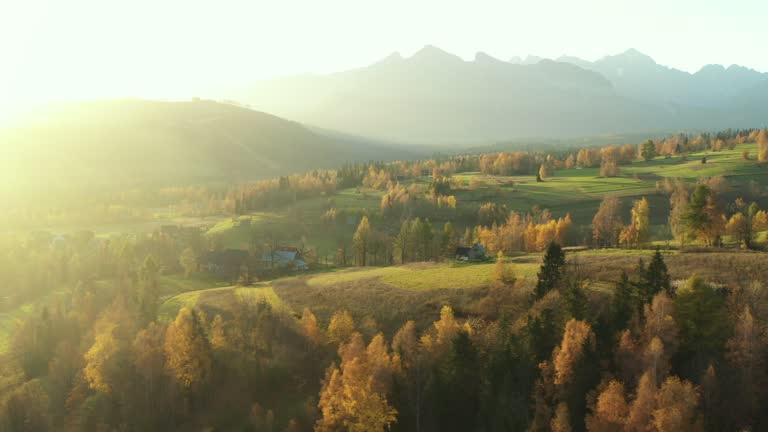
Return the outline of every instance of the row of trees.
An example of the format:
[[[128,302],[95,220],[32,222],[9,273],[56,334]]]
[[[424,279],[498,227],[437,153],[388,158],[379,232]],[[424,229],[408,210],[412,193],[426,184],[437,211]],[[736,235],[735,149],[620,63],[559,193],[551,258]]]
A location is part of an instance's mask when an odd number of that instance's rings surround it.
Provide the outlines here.
[[[730,235],[746,248],[752,248],[755,237],[759,232],[768,230],[768,213],[760,208],[756,202],[749,203],[739,198],[729,205],[725,203],[724,193],[728,188],[727,183],[721,178],[703,179],[692,188],[683,181],[671,182],[668,188],[670,203],[669,226],[673,236],[683,245],[687,242],[696,241],[709,246],[720,245],[725,234]],[[592,236],[593,244],[599,247],[614,247],[619,246],[636,247],[649,241],[650,207],[646,198],[634,201],[631,208],[629,224],[625,225],[622,219],[621,201],[616,196],[606,196],[601,203],[599,208],[592,221]]]
[[[374,264],[385,265],[452,258],[458,245],[471,246],[478,242],[484,245],[488,253],[495,255],[499,252],[506,254],[524,251],[543,251],[550,242],[556,242],[563,244],[567,241],[573,224],[570,214],[560,218],[554,218],[548,210],[536,211],[523,215],[516,212],[508,212],[505,207],[490,203],[481,207],[479,214],[480,223],[473,228],[467,227],[463,235],[457,232],[451,222],[446,222],[441,230],[435,229],[429,219],[416,218],[403,220],[398,231],[392,237],[373,228],[367,216],[362,218],[353,236],[353,246],[356,265],[364,266]]]

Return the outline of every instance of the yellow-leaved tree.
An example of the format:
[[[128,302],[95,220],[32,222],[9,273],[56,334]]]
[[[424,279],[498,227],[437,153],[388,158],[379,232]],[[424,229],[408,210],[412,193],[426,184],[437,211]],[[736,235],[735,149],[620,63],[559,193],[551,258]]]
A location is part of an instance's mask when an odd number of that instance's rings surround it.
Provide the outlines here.
[[[367,262],[367,256],[369,251],[372,234],[371,227],[367,216],[363,216],[353,237],[353,243],[355,251],[356,261],[358,265],[365,267]]]
[[[641,200],[637,200],[633,202],[633,206],[631,210],[631,220],[630,224],[622,229],[619,240],[621,244],[628,246],[638,246],[648,241],[649,235],[650,208],[647,200],[644,196]]]
[[[212,353],[200,319],[195,312],[185,307],[180,310],[176,318],[167,328],[164,349],[166,357],[166,362],[169,374],[185,389],[193,392],[206,383],[210,377],[212,366]]]
[[[350,313],[345,310],[340,311],[336,311],[331,318],[328,326],[327,333],[330,341],[336,343],[342,343],[347,341],[355,330],[355,323]]]
[[[756,140],[758,147],[758,162],[768,162],[768,129],[763,129],[757,134]]]
[[[397,417],[397,411],[388,403],[387,394],[390,390],[394,364],[388,351],[386,342],[381,334],[377,335],[365,349],[360,333],[354,333],[348,342],[340,346],[341,367],[333,365],[327,370],[318,406],[322,415],[316,424],[315,430],[319,432],[346,431],[353,432],[382,432],[389,429]]]
[[[304,308],[301,319],[301,326],[305,337],[310,344],[314,347],[316,347],[322,343],[322,335],[315,316],[309,308]]]
[[[121,384],[120,380],[128,369],[130,358],[130,348],[131,342],[130,338],[135,330],[132,325],[134,319],[122,298],[117,298],[101,315],[94,327],[95,338],[93,344],[84,355],[85,364],[84,375],[90,387],[98,392],[110,393]]]

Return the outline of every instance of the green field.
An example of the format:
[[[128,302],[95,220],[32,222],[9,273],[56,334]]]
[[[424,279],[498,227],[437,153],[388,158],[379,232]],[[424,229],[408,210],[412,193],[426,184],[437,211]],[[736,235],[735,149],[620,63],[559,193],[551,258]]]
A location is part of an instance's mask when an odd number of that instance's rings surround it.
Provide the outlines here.
[[[636,161],[631,164],[620,166],[620,175],[612,178],[599,178],[599,168],[573,169],[558,170],[543,182],[536,182],[535,176],[490,176],[475,172],[458,173],[454,176],[463,187],[452,191],[459,203],[453,213],[436,213],[429,216],[436,227],[449,220],[460,229],[477,224],[477,211],[482,204],[492,202],[505,205],[508,209],[525,213],[535,206],[548,209],[557,217],[570,213],[574,221],[577,241],[582,243],[588,236],[583,232],[590,223],[604,195],[615,195],[622,198],[627,219],[632,200],[647,197],[651,206],[652,241],[663,241],[669,238],[667,219],[669,208],[668,198],[657,192],[657,182],[667,178],[680,178],[692,183],[703,177],[724,176],[729,182],[731,190],[726,198],[730,200],[749,195],[748,185],[751,180],[764,186],[768,181],[768,167],[742,158],[743,150],[756,154],[756,144],[741,144],[731,150],[690,154],[685,157],[658,157],[651,161]],[[250,240],[264,241],[268,236],[283,243],[317,248],[319,256],[326,257],[333,254],[339,242],[350,242],[356,223],[342,220],[331,226],[321,223],[320,218],[326,208],[333,207],[350,215],[370,214],[377,216],[382,192],[368,189],[349,188],[330,196],[323,196],[297,201],[292,210],[255,213],[246,217],[251,219],[250,224],[241,225],[238,221],[228,220],[220,222],[209,231],[209,235],[220,235],[227,247],[247,248]],[[374,228],[393,233],[397,230],[399,221],[382,221],[373,219]],[[473,178],[480,180],[486,185],[474,191],[467,186]],[[430,178],[426,177],[410,182],[428,185]],[[758,199],[761,208],[768,206],[766,196]],[[701,158],[706,156],[707,164],[701,164]]]
[[[478,288],[489,285],[492,281],[495,263],[485,264],[445,264],[425,266],[410,266],[404,271],[382,277],[382,282],[399,288],[413,290],[426,290],[440,288],[456,289],[473,288]],[[509,268],[517,278],[525,278],[535,275],[538,269],[538,263],[509,263]]]
[[[207,312],[225,312],[231,308],[233,299],[237,298],[252,301],[267,301],[272,307],[287,310],[281,299],[277,296],[271,286],[266,283],[260,283],[250,287],[237,287],[233,286],[202,289],[179,294],[164,301],[161,305],[159,311],[159,317],[163,320],[171,320],[175,318],[181,308],[193,308],[198,307]]]

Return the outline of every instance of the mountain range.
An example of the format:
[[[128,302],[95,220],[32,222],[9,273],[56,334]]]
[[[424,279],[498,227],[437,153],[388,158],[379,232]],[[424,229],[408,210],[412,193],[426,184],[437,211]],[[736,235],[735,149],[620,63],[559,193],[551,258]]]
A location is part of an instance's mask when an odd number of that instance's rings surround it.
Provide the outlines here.
[[[512,141],[527,143],[595,136],[658,136],[670,131],[719,129],[731,127],[764,127],[768,121],[768,80],[764,74],[739,66],[708,66],[693,74],[657,65],[651,58],[633,50],[591,62],[568,56],[552,60],[531,56],[504,61],[480,52],[470,62],[433,46],[427,46],[407,59],[396,53],[366,67],[327,75],[308,75],[259,82],[228,97],[254,107],[203,100],[177,102],[142,100],[117,100],[74,103],[39,112],[12,127],[0,130],[0,190],[19,190],[25,185],[49,188],[59,184],[105,185],[144,182],[174,184],[261,179],[319,168],[331,168],[353,161],[417,158],[442,149],[488,148]]]
[[[660,65],[647,56],[633,49],[592,62],[572,57],[563,57],[553,60],[531,56],[504,61],[479,52],[471,62],[429,45],[407,58],[395,53],[369,66],[327,75],[306,75],[259,82],[231,96],[259,109],[304,123],[365,136],[398,141],[435,144],[468,143],[525,138],[579,136],[616,133],[760,126],[767,122],[768,106],[760,102],[768,97],[768,75],[739,66],[723,67],[712,64],[693,74]]]
[[[706,65],[694,74],[657,64],[652,58],[634,49],[630,49],[621,54],[604,57],[592,63],[575,57],[565,56],[559,57],[556,61],[574,64],[585,69],[597,72],[609,79],[620,94],[639,100],[655,103],[664,102],[715,108],[732,105],[747,92],[768,79],[768,75],[739,65],[724,66],[714,64]]]

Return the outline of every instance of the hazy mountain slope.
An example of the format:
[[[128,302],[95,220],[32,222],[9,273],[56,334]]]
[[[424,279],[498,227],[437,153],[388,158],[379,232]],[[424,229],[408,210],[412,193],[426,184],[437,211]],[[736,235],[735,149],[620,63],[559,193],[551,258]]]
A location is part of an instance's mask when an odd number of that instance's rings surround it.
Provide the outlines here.
[[[613,133],[625,133],[722,125],[730,126],[730,122],[715,110],[702,108],[692,109],[681,104],[635,100],[617,91],[603,75],[571,64],[547,60],[525,65],[502,61],[481,53],[471,62],[428,45],[409,59],[394,54],[370,66],[345,72],[321,76],[303,76],[260,82],[235,97],[263,110],[306,123],[360,135],[407,141],[436,143],[493,141],[524,137],[551,137]]]
[[[604,57],[594,62],[590,62],[576,57],[562,56],[556,61],[570,63],[597,72],[606,77],[614,86],[618,93],[637,100],[654,103],[672,103],[684,105],[716,108],[732,104],[732,99],[745,90],[768,78],[768,74],[761,73],[738,65],[733,65],[727,68],[720,65],[707,65],[694,74],[657,64],[652,58],[631,48],[623,53]]]
[[[365,142],[349,137],[325,135],[296,123],[267,114],[235,106],[207,101],[183,102],[168,102],[128,100],[77,104],[43,114],[16,128],[0,131],[4,156],[1,162],[4,174],[16,181],[43,183],[62,179],[105,182],[161,181],[166,182],[204,181],[214,179],[255,179],[325,167],[335,167],[349,160],[364,160],[402,156],[397,150],[379,143]]]

